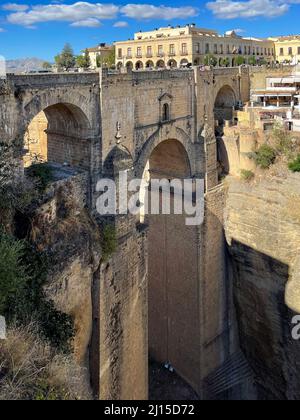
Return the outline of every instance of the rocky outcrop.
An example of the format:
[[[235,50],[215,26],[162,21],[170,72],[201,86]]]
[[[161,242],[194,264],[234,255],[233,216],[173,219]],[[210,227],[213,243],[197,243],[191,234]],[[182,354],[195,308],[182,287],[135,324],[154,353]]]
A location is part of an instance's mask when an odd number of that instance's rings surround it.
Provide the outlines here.
[[[228,178],[228,192],[225,219],[225,231],[231,258],[235,304],[237,312],[238,327],[241,347],[255,373],[258,387],[258,394],[260,399],[300,399],[300,364],[299,360],[300,342],[292,339],[292,318],[300,309],[299,267],[300,241],[300,174],[291,174],[276,168],[249,183],[233,178]]]
[[[45,198],[34,213],[32,220],[31,239],[36,246],[38,250],[47,254],[51,262],[49,269],[48,280],[45,287],[46,296],[53,301],[57,309],[72,316],[75,328],[74,351],[77,360],[80,364],[88,366],[88,350],[92,333],[93,318],[92,291],[94,274],[97,270],[100,263],[101,251],[99,229],[86,209],[86,187],[87,179],[85,174],[80,174],[51,184],[47,189]]]

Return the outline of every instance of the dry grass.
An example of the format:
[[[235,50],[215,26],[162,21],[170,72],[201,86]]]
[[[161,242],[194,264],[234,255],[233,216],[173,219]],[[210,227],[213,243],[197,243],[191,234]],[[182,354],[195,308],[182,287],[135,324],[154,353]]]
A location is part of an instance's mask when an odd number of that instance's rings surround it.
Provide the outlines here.
[[[90,392],[86,379],[86,370],[78,366],[71,356],[67,356],[54,352],[39,336],[35,324],[25,327],[13,327],[8,330],[7,340],[0,340],[0,400],[87,400],[92,398]]]

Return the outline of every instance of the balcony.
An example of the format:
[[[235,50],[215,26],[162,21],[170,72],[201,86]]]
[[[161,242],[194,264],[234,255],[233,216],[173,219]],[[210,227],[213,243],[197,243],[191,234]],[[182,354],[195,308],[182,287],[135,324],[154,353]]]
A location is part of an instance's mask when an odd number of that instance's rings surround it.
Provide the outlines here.
[[[171,52],[171,50],[168,55],[170,56],[168,57],[172,57],[176,56],[176,52],[174,51]]]
[[[136,54],[136,58],[140,58],[141,59],[142,58],[142,54]]]
[[[146,58],[152,58],[153,56],[153,54],[151,53],[147,53],[146,56]]]
[[[188,56],[189,55],[188,51],[181,51],[180,54],[182,56]]]
[[[164,58],[165,57],[165,53],[161,52],[160,54],[160,51],[157,55],[158,58]]]
[[[131,55],[127,55],[126,58],[127,59],[131,60],[133,58],[132,53]]]

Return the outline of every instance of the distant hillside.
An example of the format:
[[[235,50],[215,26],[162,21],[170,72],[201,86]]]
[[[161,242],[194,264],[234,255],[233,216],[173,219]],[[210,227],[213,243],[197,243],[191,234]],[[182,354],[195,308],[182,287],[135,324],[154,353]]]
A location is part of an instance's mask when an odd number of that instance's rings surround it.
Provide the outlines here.
[[[25,58],[23,59],[7,60],[6,64],[7,72],[10,73],[20,73],[33,71],[37,71],[42,69],[42,65],[46,61],[38,58]]]

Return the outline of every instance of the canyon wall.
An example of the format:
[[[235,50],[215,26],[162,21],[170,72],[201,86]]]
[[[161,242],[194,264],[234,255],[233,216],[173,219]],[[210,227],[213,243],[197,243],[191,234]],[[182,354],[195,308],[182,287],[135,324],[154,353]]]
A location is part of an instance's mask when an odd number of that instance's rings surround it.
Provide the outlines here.
[[[225,230],[230,256],[235,305],[236,306],[240,344],[255,374],[259,399],[300,399],[300,364],[299,360],[300,342],[292,339],[292,319],[295,314],[300,312],[299,285],[300,214],[300,175],[290,173],[279,165],[250,183],[231,177],[227,178],[228,191],[225,218]]]

